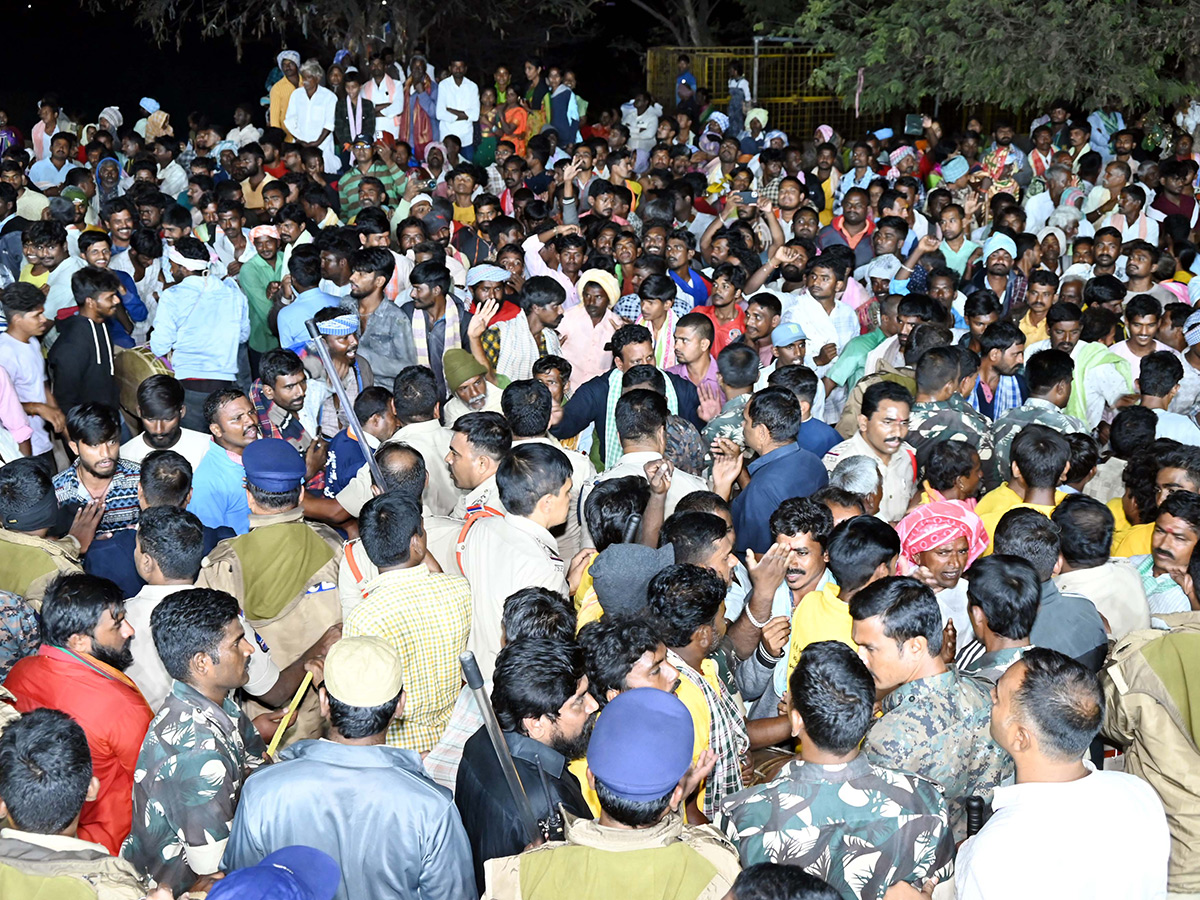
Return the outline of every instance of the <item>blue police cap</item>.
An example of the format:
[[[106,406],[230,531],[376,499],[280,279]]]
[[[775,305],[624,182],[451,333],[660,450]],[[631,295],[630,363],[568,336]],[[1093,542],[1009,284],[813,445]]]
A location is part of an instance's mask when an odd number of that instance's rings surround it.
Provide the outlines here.
[[[246,480],[263,491],[278,493],[290,491],[303,481],[306,474],[305,462],[299,451],[286,441],[278,438],[260,438],[247,446],[243,451],[242,458]]]
[[[270,854],[256,864],[232,872],[216,883],[208,895],[213,900],[246,900],[251,897],[275,900],[332,900],[341,884],[341,871],[338,862],[321,850],[305,846],[288,846]]]
[[[597,719],[588,746],[587,763],[595,778],[613,793],[627,800],[638,802],[658,800],[671,792],[692,764],[694,729],[691,716],[684,704],[673,694],[653,688],[636,688],[620,694],[607,704]]]

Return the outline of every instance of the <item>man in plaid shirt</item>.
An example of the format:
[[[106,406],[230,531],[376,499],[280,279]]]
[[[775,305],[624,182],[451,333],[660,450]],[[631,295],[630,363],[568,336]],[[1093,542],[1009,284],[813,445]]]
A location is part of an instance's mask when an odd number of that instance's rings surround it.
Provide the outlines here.
[[[327,442],[321,438],[319,423],[321,406],[330,392],[324,383],[309,380],[299,356],[290,349],[277,348],[263,355],[259,370],[260,377],[251,386],[250,396],[257,414],[262,436],[284,439],[303,455],[306,463],[306,489],[319,497],[324,487],[324,470],[327,459]]]
[[[458,658],[465,648],[470,627],[471,595],[467,581],[461,575],[434,573],[425,564],[425,537],[419,501],[405,492],[391,492],[372,499],[363,507],[359,519],[360,535],[366,553],[381,573],[362,587],[365,600],[354,608],[344,625],[346,637],[365,635],[380,637],[396,648],[405,665],[406,699],[404,717],[389,724],[387,744],[424,753],[432,749],[450,722],[462,681]]]

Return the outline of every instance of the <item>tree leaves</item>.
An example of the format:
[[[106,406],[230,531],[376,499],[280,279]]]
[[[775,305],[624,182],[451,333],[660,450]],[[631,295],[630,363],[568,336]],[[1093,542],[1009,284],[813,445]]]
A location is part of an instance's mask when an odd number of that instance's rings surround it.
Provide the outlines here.
[[[813,75],[814,86],[835,91],[853,103],[860,68],[865,82],[859,105],[867,113],[917,105],[928,96],[969,103],[988,102],[1012,109],[1042,105],[1061,95],[1089,108],[1105,105],[1142,108],[1174,103],[1198,87],[1184,74],[1190,39],[1200,25],[1200,4],[1165,0],[1051,0],[1038,4],[991,0],[814,0],[785,33],[803,37],[820,51],[834,54]]]

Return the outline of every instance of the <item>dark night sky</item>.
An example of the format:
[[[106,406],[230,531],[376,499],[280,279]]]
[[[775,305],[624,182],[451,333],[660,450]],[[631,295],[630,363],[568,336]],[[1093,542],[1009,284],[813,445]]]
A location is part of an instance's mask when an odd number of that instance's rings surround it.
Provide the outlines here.
[[[44,92],[54,91],[68,110],[78,110],[87,122],[94,121],[102,107],[116,103],[129,123],[136,118],[138,99],[147,95],[155,97],[171,115],[172,124],[183,125],[188,111],[196,109],[214,116],[219,126],[231,127],[232,107],[240,101],[255,101],[266,94],[264,82],[280,45],[273,40],[246,45],[241,63],[231,43],[222,39],[201,40],[194,28],[185,28],[182,47],[158,47],[144,29],[133,26],[128,11],[95,16],[80,8],[78,0],[13,0],[5,19],[4,44],[5,77],[0,82],[0,106],[27,136],[36,119],[36,102]],[[488,36],[471,44],[482,58],[472,60],[470,76],[480,83],[484,73],[479,66],[506,61],[520,79],[520,61],[525,53],[539,52],[551,62],[563,62],[575,68],[582,82],[580,93],[592,102],[619,103],[645,80],[634,42],[619,36],[616,22],[606,23],[604,14],[588,33],[546,52],[543,33],[518,40]],[[317,54],[326,65],[332,60],[331,49],[294,42],[295,49]],[[615,38],[630,50],[597,52],[597,47]],[[430,49],[435,60],[444,66],[446,51],[439,53],[436,35]]]

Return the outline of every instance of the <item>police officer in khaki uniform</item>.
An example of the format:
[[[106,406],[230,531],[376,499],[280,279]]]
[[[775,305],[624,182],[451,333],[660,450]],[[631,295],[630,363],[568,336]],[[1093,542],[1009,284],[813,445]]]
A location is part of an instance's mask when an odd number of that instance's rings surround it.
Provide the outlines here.
[[[584,546],[582,517],[580,513],[580,502],[583,489],[596,475],[595,467],[585,454],[565,449],[549,432],[553,401],[549,388],[537,379],[512,382],[505,388],[502,398],[502,408],[512,430],[514,446],[524,443],[537,443],[555,447],[564,452],[572,466],[572,486],[567,520],[561,532],[555,531],[561,556],[569,560]]]
[[[540,586],[568,595],[568,562],[562,558],[551,529],[565,523],[569,509],[573,469],[563,450],[542,444],[532,443],[515,446],[496,471],[496,480],[507,515],[475,519],[459,544],[461,565],[472,591],[472,625],[467,647],[475,653],[485,680],[490,681],[501,644],[501,621],[504,601],[509,595],[525,587]],[[573,570],[569,575],[577,579],[579,574]]]
[[[504,512],[495,478],[496,470],[511,448],[513,436],[507,421],[500,413],[487,411],[468,413],[458,418],[451,429],[452,435],[449,450],[443,462],[461,496],[450,516],[462,520],[474,509],[485,506]]]
[[[430,479],[422,499],[435,515],[448,515],[461,496],[443,462],[450,448],[451,432],[440,424],[438,418],[440,410],[437,387],[432,370],[424,366],[409,366],[396,377],[393,403],[395,414],[402,424],[398,431],[383,444],[403,442],[420,452],[426,464]],[[357,516],[364,504],[372,498],[370,471],[365,465],[335,499],[351,516]]]
[[[204,560],[196,586],[223,590],[242,600],[244,617],[267,643],[272,658],[281,669],[305,655],[320,655],[320,646],[329,644],[333,625],[340,629],[341,613],[337,589],[338,569],[342,559],[342,540],[332,528],[303,520],[302,493],[306,469],[304,459],[294,447],[281,439],[263,438],[247,446],[242,456],[246,474],[246,490],[250,513],[250,532],[221,542]],[[322,735],[322,721],[315,692],[308,692],[282,745]],[[251,702],[246,712],[252,717],[263,710]]]
[[[46,587],[58,574],[83,572],[80,560],[83,550],[81,539],[90,543],[103,511],[102,504],[90,504],[77,514],[70,534],[58,541],[47,536],[60,520],[61,514],[51,479],[31,459],[19,459],[0,468],[0,547],[0,589],[24,598],[34,609],[39,609]]]

